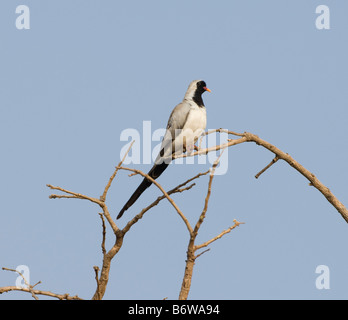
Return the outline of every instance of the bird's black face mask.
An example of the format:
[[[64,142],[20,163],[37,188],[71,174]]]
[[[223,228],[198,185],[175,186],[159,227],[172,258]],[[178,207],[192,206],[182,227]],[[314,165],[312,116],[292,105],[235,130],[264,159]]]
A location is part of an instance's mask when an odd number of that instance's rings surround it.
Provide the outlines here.
[[[204,105],[202,98],[202,94],[206,91],[212,92],[211,91],[211,90],[207,88],[205,81],[200,81],[198,82],[197,83],[197,88],[193,97],[193,99],[197,104],[198,106],[203,107]]]

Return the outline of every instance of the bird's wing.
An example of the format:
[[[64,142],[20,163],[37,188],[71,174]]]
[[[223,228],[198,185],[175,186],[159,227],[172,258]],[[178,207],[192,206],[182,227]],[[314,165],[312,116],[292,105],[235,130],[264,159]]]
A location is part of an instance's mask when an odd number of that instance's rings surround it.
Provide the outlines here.
[[[185,126],[191,107],[190,103],[184,101],[177,105],[173,110],[170,116],[168,121],[166,131],[162,143],[160,152],[155,161],[157,163],[161,162],[164,158],[168,158],[174,153],[173,146],[173,142],[180,133],[181,129]],[[167,161],[171,159],[167,159]]]

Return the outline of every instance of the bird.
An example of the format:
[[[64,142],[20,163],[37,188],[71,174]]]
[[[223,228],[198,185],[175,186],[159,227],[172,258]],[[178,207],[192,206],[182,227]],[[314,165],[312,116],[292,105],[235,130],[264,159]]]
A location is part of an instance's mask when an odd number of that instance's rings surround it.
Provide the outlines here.
[[[211,92],[204,80],[194,80],[189,85],[184,97],[183,101],[176,106],[171,113],[167,124],[166,131],[161,144],[160,151],[151,170],[147,173],[151,178],[156,179],[163,173],[175,156],[184,153],[191,153],[195,147],[195,143],[205,130],[207,119],[205,106],[203,102],[202,95],[205,91]],[[117,219],[121,218],[125,211],[131,207],[145,190],[153,183],[145,177],[141,183],[118,214]]]

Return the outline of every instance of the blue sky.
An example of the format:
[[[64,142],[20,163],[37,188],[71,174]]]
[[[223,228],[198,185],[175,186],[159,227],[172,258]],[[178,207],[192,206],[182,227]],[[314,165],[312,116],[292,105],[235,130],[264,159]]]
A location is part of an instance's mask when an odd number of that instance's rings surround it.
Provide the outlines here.
[[[172,108],[181,101],[191,80],[204,79],[213,93],[203,95],[208,117],[207,129],[224,128],[239,132],[250,131],[287,152],[314,174],[346,205],[348,181],[347,118],[348,44],[348,5],[346,1],[244,1],[109,1],[17,1],[2,0],[0,5],[1,65],[0,90],[0,197],[0,266],[11,268],[21,265],[29,266],[31,283],[42,281],[38,288],[90,298],[95,290],[93,265],[101,265],[101,225],[97,207],[80,200],[50,200],[47,183],[98,198],[120,157],[120,150],[127,143],[120,140],[121,131],[131,128],[142,131],[143,121],[151,121],[152,130],[165,127]],[[255,144],[243,144],[228,149],[228,172],[215,178],[207,217],[198,237],[200,243],[210,239],[231,225],[234,218],[246,223],[210,246],[211,250],[197,259],[189,299],[347,299],[348,284],[346,246],[348,239],[346,222],[318,191],[308,185],[308,181],[285,163],[279,162],[257,180],[253,176],[273,159],[273,155]],[[113,262],[105,299],[177,299],[184,271],[188,236],[184,225],[168,202],[162,201],[127,234],[123,247]],[[193,225],[203,207],[209,177],[204,177],[189,192],[173,197]],[[140,182],[140,177],[129,178],[126,172],[120,172],[109,192],[108,204],[114,218]],[[199,172],[209,169],[208,164],[170,166],[158,181],[167,190]],[[160,191],[152,185],[119,222],[121,226],[159,195]],[[17,30],[15,9],[20,3],[30,7],[30,30]],[[327,4],[330,10],[330,30],[318,30],[315,25],[317,5]],[[315,285],[317,265],[327,265],[330,270],[330,290],[318,290]],[[16,275],[1,270],[0,286],[14,285]],[[31,299],[30,294],[6,293],[0,299]],[[133,168],[149,171],[151,164],[136,164]],[[109,229],[109,246],[113,240]]]

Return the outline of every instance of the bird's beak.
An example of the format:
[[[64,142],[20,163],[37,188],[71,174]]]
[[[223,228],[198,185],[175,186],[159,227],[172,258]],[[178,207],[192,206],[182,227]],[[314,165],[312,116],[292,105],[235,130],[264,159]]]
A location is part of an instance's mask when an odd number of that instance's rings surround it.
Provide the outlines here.
[[[208,88],[207,87],[203,87],[204,90],[210,92],[211,94],[211,90]]]

